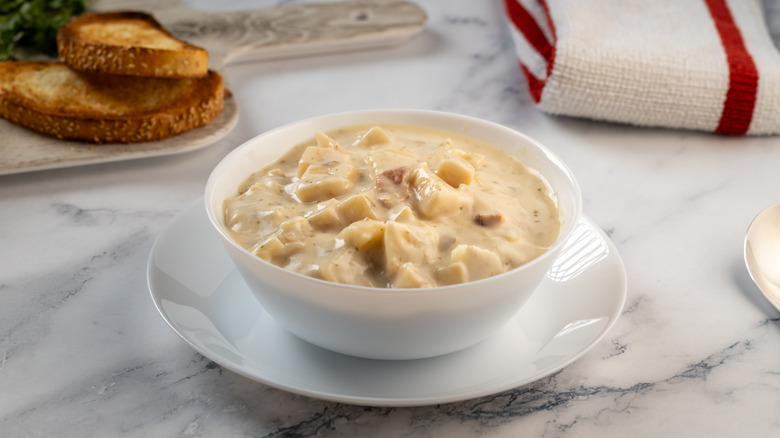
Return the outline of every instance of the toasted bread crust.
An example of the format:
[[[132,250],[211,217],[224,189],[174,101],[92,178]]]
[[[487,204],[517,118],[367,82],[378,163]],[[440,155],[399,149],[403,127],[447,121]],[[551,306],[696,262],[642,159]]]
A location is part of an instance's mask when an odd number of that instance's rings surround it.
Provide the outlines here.
[[[0,117],[41,133],[63,139],[99,143],[131,143],[161,140],[207,124],[222,111],[225,92],[221,75],[211,71],[201,78],[171,79],[87,74],[75,71],[58,62],[32,61],[8,61],[0,63]]]
[[[153,16],[142,12],[130,11],[118,11],[119,12],[92,13],[77,17],[60,29],[57,39],[59,57],[72,68],[82,71],[139,76],[170,77],[178,78],[205,76],[208,70],[208,52],[204,49],[187,43],[178,39],[165,30]]]

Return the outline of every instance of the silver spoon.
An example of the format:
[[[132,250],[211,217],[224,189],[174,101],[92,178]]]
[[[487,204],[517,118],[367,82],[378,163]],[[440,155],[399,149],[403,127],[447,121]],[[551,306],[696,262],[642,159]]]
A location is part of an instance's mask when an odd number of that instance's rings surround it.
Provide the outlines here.
[[[752,279],[765,296],[776,308],[780,311],[780,204],[776,204],[767,208],[757,215],[750,225],[747,232],[744,245],[744,255],[747,268]]]

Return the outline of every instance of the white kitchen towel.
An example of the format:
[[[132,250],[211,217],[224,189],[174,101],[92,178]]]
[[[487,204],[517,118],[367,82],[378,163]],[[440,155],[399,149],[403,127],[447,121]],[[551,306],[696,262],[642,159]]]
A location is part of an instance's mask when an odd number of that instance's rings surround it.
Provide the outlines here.
[[[504,0],[516,51],[532,97],[540,109],[549,113],[646,126],[692,129],[734,135],[771,135],[780,133],[780,58],[767,29],[761,3],[757,0]]]

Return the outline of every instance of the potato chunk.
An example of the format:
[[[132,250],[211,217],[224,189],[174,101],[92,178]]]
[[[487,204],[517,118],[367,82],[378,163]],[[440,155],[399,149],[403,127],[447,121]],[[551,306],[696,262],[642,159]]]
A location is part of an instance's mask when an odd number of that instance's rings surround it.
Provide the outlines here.
[[[381,248],[383,244],[385,228],[385,223],[377,220],[361,220],[353,223],[344,228],[337,236],[343,240],[362,252],[372,251]]]
[[[392,281],[392,287],[399,288],[421,288],[434,287],[436,284],[418,267],[412,263],[404,263],[397,272]]]
[[[338,142],[334,139],[326,134],[320,132],[315,133],[315,138],[317,142],[317,146],[321,148],[327,148],[334,149],[342,153],[344,150]]]
[[[369,154],[368,161],[371,177],[375,179],[380,174],[390,170],[404,168],[411,168],[417,164],[419,160],[416,154],[409,149],[397,147],[387,147],[375,151]]]
[[[378,126],[373,126],[364,134],[360,137],[356,143],[358,145],[366,147],[370,147],[378,145],[388,144],[392,143],[392,139],[386,130]]]
[[[327,206],[311,214],[308,219],[313,228],[322,231],[334,229],[341,226],[341,220],[334,206]]]
[[[469,185],[474,180],[475,174],[475,167],[467,160],[454,153],[454,148],[450,148],[440,147],[437,151],[429,160],[431,168],[434,169],[436,175],[440,177],[452,187],[457,188],[462,184]]]
[[[279,239],[278,235],[273,235],[259,243],[254,247],[250,249],[252,253],[263,259],[272,263],[276,264],[278,259],[285,258],[289,255],[289,248]]]
[[[286,208],[278,206],[273,207],[268,210],[259,210],[252,202],[235,202],[225,209],[226,223],[232,224],[230,230],[236,233],[241,233],[248,236],[247,241],[256,237],[270,234],[274,232],[281,223],[293,216],[293,212]]]
[[[453,263],[461,263],[466,267],[468,281],[472,281],[496,275],[504,272],[499,255],[493,252],[471,245],[462,244],[455,247],[451,254],[451,259]]]
[[[464,263],[460,262],[456,262],[438,269],[435,272],[437,278],[442,284],[447,285],[460,284],[468,281],[468,272]]]
[[[282,223],[279,228],[279,237],[282,242],[287,243],[300,242],[313,235],[313,230],[308,220],[302,217],[298,216]]]
[[[349,191],[353,186],[355,181],[359,175],[359,171],[353,164],[350,156],[335,149],[311,146],[305,149],[299,161],[298,173],[300,178],[297,183],[296,190],[297,197],[303,202],[320,201],[339,196]]]
[[[469,185],[473,181],[475,174],[475,169],[470,163],[463,159],[456,157],[444,159],[439,165],[434,173],[441,178],[451,186],[456,188],[463,184]]]
[[[336,211],[343,222],[348,224],[357,221],[367,218],[370,219],[377,219],[377,213],[376,208],[371,200],[365,194],[361,193],[348,197],[336,206]]]
[[[413,223],[418,220],[417,216],[413,210],[407,205],[403,205],[402,207],[391,210],[389,215],[389,219],[401,223]]]
[[[258,256],[273,263],[280,264],[293,254],[303,249],[305,245],[304,241],[312,236],[314,231],[310,225],[308,220],[299,216],[283,222],[282,221],[278,231],[256,245],[251,251]]]
[[[442,216],[448,216],[459,211],[464,206],[465,200],[460,196],[458,192],[443,180],[428,169],[424,167],[414,169],[410,174],[409,179],[410,186],[416,202],[416,208],[422,217],[430,219]]]
[[[299,182],[296,188],[296,196],[303,202],[313,202],[336,197],[348,192],[354,183],[349,178],[326,175],[305,175]]]
[[[322,169],[327,169],[338,164],[351,164],[351,157],[344,152],[331,148],[326,147],[308,146],[303,152],[298,162],[298,176],[302,177],[312,165]]]
[[[419,265],[424,265],[434,262],[438,256],[436,245],[438,234],[435,229],[425,225],[414,225],[395,222],[387,222],[385,227],[384,240],[384,249],[386,272],[392,276],[398,272],[402,265],[409,262]]]
[[[374,276],[366,273],[371,269],[371,264],[355,248],[347,247],[343,247],[336,252],[328,261],[320,266],[317,275],[324,280],[346,284],[350,284],[375,287],[384,285],[375,284],[374,280]]]

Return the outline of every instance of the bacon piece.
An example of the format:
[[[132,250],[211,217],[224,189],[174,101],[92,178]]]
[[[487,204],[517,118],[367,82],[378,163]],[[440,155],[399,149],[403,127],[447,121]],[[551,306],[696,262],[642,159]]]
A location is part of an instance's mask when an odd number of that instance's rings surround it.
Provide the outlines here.
[[[375,186],[379,195],[378,199],[386,208],[390,208],[395,205],[409,198],[411,192],[408,184],[406,180],[409,171],[408,167],[404,166],[398,168],[390,169],[377,174],[375,178]]]
[[[493,226],[497,224],[503,220],[503,218],[500,213],[482,214],[481,213],[474,216],[474,220],[478,225],[488,227]]]

